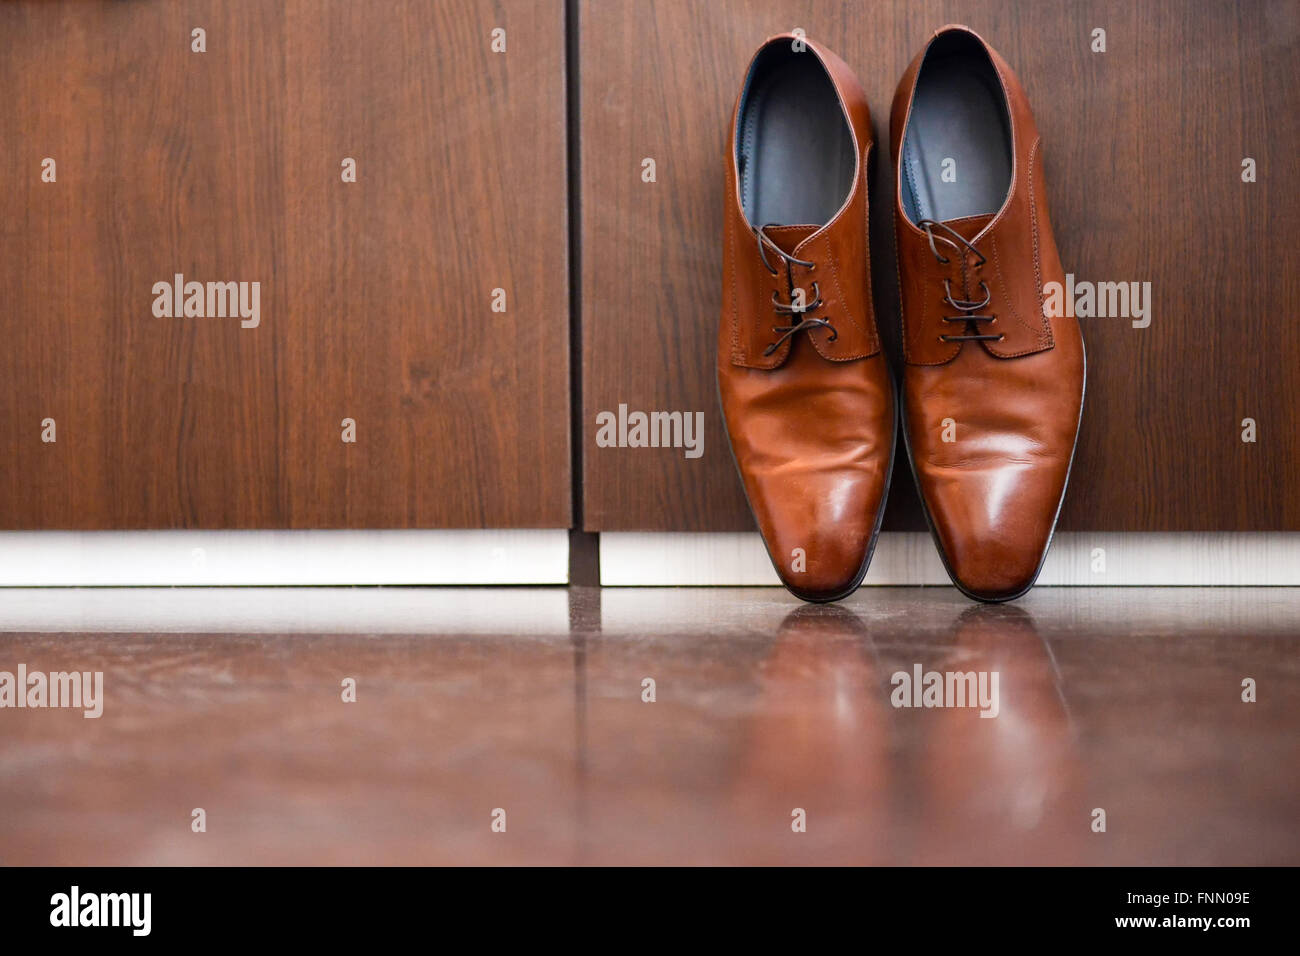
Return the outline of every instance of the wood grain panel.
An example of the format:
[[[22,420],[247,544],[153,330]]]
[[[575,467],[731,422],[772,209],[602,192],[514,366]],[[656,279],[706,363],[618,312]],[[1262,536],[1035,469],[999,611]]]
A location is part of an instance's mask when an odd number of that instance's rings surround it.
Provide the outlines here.
[[[16,529],[431,527],[566,527],[572,510],[570,478],[563,4],[556,0],[378,0],[13,3],[0,4],[0,301],[0,527]],[[237,318],[155,318],[152,286],[178,273],[196,281],[258,281],[261,289],[261,325],[244,329]],[[40,181],[42,158],[57,159],[57,183]],[[193,28],[206,29],[206,53],[191,51]],[[342,160],[356,159],[357,182],[342,182]],[[344,418],[356,420],[356,444],[341,441]],[[42,442],[44,418],[57,421],[57,442]],[[491,51],[491,32],[506,30],[506,53]],[[492,311],[493,289],[505,289],[505,313]]]
[[[1090,373],[1084,422],[1060,527],[1069,530],[1300,530],[1300,420],[1295,407],[1300,388],[1300,199],[1292,183],[1298,136],[1300,5],[1293,1],[1016,2],[916,0],[848,4],[832,0],[802,2],[586,0],[581,5],[583,326],[585,525],[592,530],[739,530],[753,527],[725,442],[713,384],[713,340],[719,291],[723,165],[729,115],[750,53],[769,35],[798,27],[831,46],[859,73],[874,113],[878,152],[871,190],[873,279],[882,333],[897,362],[897,295],[891,213],[894,182],[888,158],[888,110],[899,76],[933,30],[949,22],[964,22],[982,33],[1009,61],[1027,88],[1043,138],[1048,193],[1063,263],[1079,280],[1151,282],[1151,325],[1137,330],[1127,319],[1084,319]],[[691,461],[676,449],[597,448],[595,415],[623,403],[634,409],[691,409],[705,412],[705,454]],[[916,531],[924,527],[908,469],[899,463],[885,528]],[[1258,182],[1242,183],[1242,158],[1256,159]],[[641,161],[656,159],[657,183],[641,182]],[[1243,444],[1241,421],[1256,419],[1258,442]],[[1090,51],[1092,30],[1106,29],[1107,52]]]

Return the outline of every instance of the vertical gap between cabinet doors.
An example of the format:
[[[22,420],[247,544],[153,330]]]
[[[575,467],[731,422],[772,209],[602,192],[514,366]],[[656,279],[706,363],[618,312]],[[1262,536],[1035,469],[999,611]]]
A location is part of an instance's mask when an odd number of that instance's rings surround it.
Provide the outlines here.
[[[569,321],[570,429],[572,517],[570,533],[569,585],[599,586],[599,539],[597,533],[584,531],[584,458],[583,454],[584,420],[582,313],[581,124],[580,101],[580,45],[579,0],[564,0],[564,58],[566,102],[567,220],[568,247]]]

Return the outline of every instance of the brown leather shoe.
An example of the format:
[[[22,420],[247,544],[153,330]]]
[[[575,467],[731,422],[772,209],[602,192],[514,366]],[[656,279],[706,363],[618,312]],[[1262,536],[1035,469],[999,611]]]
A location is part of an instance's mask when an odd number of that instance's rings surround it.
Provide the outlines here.
[[[782,34],[767,41],[753,58],[735,110],[727,160],[722,301],[717,360],[719,394],[730,442],[753,513],[778,574],[792,593],[807,601],[834,601],[854,591],[865,573],[877,538],[891,468],[896,433],[893,388],[874,322],[867,245],[867,166],[873,143],[865,93],[841,59],[812,41]]]
[[[1048,217],[1039,136],[1023,89],[1005,61],[974,32],[961,25],[938,30],[902,77],[891,111],[891,143],[897,182],[895,215],[905,362],[902,399],[904,433],[917,483],[939,551],[956,586],[973,598],[992,602],[1017,598],[1033,585],[1046,555],[1068,479],[1083,401],[1085,362],[1081,333],[1074,317],[1047,318],[1044,309],[1044,284],[1065,281]]]

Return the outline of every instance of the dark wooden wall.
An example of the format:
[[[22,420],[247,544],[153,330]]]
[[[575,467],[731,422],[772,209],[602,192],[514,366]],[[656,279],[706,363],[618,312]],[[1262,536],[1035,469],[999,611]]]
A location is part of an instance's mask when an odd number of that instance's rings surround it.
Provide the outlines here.
[[[897,357],[897,296],[891,218],[893,178],[888,157],[888,111],[898,78],[933,30],[949,22],[966,23],[983,34],[1010,62],[1027,89],[1043,139],[1049,198],[1062,260],[1080,280],[1151,282],[1153,306],[1151,326],[1135,330],[1126,319],[1084,320],[1089,363],[1085,418],[1061,525],[1066,530],[1300,530],[1300,195],[1295,182],[1300,102],[1300,5],[1293,0],[1112,0],[1108,2],[891,0],[887,2],[704,0],[583,0],[580,6],[585,524],[589,529],[734,530],[753,528],[728,451],[714,392],[713,351],[720,282],[720,231],[726,126],[748,57],[768,35],[798,27],[834,48],[859,74],[873,108],[879,153],[871,192],[873,277],[881,332]],[[700,410],[706,414],[705,454],[688,461],[679,450],[596,448],[595,415],[625,402],[631,409]],[[900,461],[885,528],[923,529],[910,476]],[[1257,160],[1258,182],[1242,183],[1242,158]],[[1241,420],[1257,421],[1258,442],[1241,442]],[[1107,53],[1090,51],[1091,32],[1106,29]],[[641,181],[644,157],[656,159],[657,183]]]
[[[566,527],[571,511],[564,0],[490,0],[19,2],[0,7],[0,528]],[[1119,318],[1085,321],[1090,373],[1084,427],[1061,527],[1079,530],[1300,530],[1300,320],[1300,200],[1295,189],[1300,14],[1296,0],[1130,2],[577,0],[579,104],[583,519],[586,529],[731,530],[752,527],[723,437],[713,385],[713,334],[719,290],[722,163],[730,110],[749,54],[769,34],[798,26],[834,47],[861,75],[882,137],[898,75],[936,26],[968,22],[1003,52],[1027,86],[1043,136],[1049,195],[1063,260],[1080,280],[1152,282],[1153,322],[1142,330]],[[178,272],[198,281],[260,281],[262,326],[243,330],[236,319],[154,318],[152,285]],[[704,412],[706,451],[596,448],[596,414],[618,408]],[[873,182],[872,260],[880,326],[891,349],[898,340],[888,162],[880,149]],[[896,475],[886,528],[922,528],[909,475]],[[340,160],[357,158],[358,183],[340,182]],[[492,28],[507,29],[507,53],[490,52]],[[57,159],[58,183],[40,182],[43,158]],[[207,53],[190,52],[190,30],[207,30]],[[357,420],[357,444],[340,441],[341,419]],[[1239,440],[1244,417],[1259,423],[1256,444]],[[1093,28],[1107,30],[1107,53],[1090,52]],[[1257,161],[1258,182],[1241,183],[1241,160]],[[57,420],[57,443],[41,442],[44,418]],[[491,311],[492,289],[506,289],[507,312]],[[657,161],[657,183],[640,179],[645,157]]]
[[[564,9],[559,0],[290,0],[85,1],[0,3],[0,528],[567,527],[571,520]],[[152,286],[180,272],[188,279],[260,281],[262,324],[245,330],[235,318],[154,318]],[[39,180],[44,157],[57,161],[57,183]],[[357,160],[358,182],[340,180],[345,156]],[[57,443],[42,443],[41,421],[56,419]],[[506,53],[491,52],[491,30],[506,29]],[[190,50],[194,27],[206,29],[207,53]],[[341,441],[343,418],[356,421],[356,444]],[[491,311],[495,288],[505,289],[507,312]]]

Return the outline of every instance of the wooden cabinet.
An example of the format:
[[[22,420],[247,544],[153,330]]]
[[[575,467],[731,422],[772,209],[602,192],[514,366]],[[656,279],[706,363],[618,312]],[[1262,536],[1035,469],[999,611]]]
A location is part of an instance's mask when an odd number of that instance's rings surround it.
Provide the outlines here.
[[[568,527],[571,518],[564,10],[558,0],[332,0],[181,0],[0,3],[0,529]],[[180,276],[204,284],[191,315],[159,316],[154,287]],[[259,292],[257,324],[214,301],[210,285],[231,282]],[[53,159],[55,182],[42,181],[46,158]]]
[[[897,360],[897,309],[886,113],[900,73],[935,28],[957,18],[985,34],[1024,80],[1042,132],[1048,196],[1065,267],[1080,281],[1150,283],[1150,325],[1086,318],[1090,386],[1063,530],[1299,530],[1300,198],[1291,181],[1298,136],[1300,6],[1293,2],[911,2],[704,0],[249,0],[11,1],[0,12],[0,529],[569,527],[576,493],[586,530],[742,530],[752,528],[717,413],[713,369],[726,123],[750,53],[769,34],[798,27],[829,44],[860,74],[876,118],[877,156],[871,189],[873,284],[882,336]],[[704,449],[601,447],[597,430],[621,410],[704,416]],[[885,528],[924,527],[909,473],[900,457]],[[579,329],[570,329],[570,247],[577,250]],[[580,407],[572,414],[571,361],[580,362]],[[571,474],[575,440],[584,473]]]
[[[584,0],[580,3],[584,521],[589,530],[740,530],[753,528],[728,450],[714,393],[713,350],[720,282],[723,163],[730,114],[750,53],[769,35],[799,27],[837,51],[860,76],[874,114],[878,148],[872,186],[871,254],[878,323],[897,364],[898,315],[891,203],[894,184],[888,153],[888,111],[900,75],[934,29],[956,20],[981,32],[1007,59],[1026,87],[1042,135],[1049,200],[1063,263],[1079,281],[1150,283],[1150,325],[1137,329],[1125,318],[1083,319],[1088,355],[1087,401],[1062,530],[1300,530],[1300,413],[1300,242],[1300,195],[1292,182],[1298,136],[1300,6],[1293,2],[1040,2],[904,0],[865,3],[642,0]],[[600,448],[595,416],[622,404],[641,410],[700,410],[705,414],[705,453],[693,460],[674,448]],[[900,454],[885,528],[924,529],[907,466]],[[1244,418],[1255,421],[1256,442],[1243,442]],[[1243,182],[1243,160],[1254,159],[1255,182]],[[645,159],[655,162],[655,182],[641,177]],[[1105,31],[1105,52],[1093,52],[1098,29]]]

